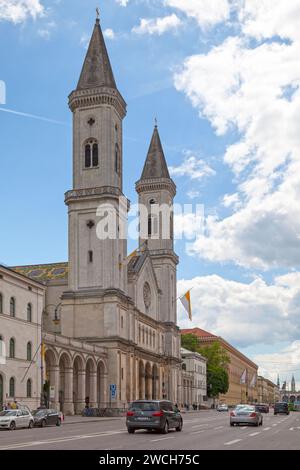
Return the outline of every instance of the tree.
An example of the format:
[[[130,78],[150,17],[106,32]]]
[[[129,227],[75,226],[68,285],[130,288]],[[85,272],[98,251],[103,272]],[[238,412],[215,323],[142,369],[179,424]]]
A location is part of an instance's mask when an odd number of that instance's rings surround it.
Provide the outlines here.
[[[207,359],[207,395],[212,398],[216,398],[221,394],[227,394],[229,387],[229,383],[228,366],[230,362],[230,357],[218,341],[214,341],[211,345],[203,346],[199,345],[199,340],[197,336],[192,334],[187,334],[181,336],[182,347],[194,352],[198,352]]]

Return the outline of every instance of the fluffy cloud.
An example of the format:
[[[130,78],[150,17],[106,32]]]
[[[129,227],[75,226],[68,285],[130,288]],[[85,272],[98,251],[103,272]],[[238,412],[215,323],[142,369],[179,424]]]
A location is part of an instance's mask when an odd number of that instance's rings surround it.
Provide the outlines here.
[[[149,34],[151,35],[156,34],[161,35],[168,31],[172,30],[176,30],[181,24],[181,20],[174,14],[161,18],[151,19],[141,19],[139,26],[134,27],[131,31],[137,34]]]
[[[270,286],[260,278],[256,278],[250,284],[227,280],[217,275],[200,277],[189,280],[179,280],[178,285],[178,291],[180,295],[192,287],[191,295],[192,299],[193,321],[192,324],[181,306],[179,312],[179,324],[181,328],[190,328],[194,326],[200,327],[222,337],[237,347],[246,347],[250,345],[275,344],[280,342],[299,339],[300,329],[300,319],[299,315],[300,299],[300,272],[296,272],[283,276],[277,277]]]
[[[194,155],[189,151],[185,153],[185,158],[182,164],[176,167],[171,166],[169,169],[172,176],[179,177],[185,176],[189,178],[194,179],[200,180],[208,176],[212,176],[216,174],[215,170],[214,170],[202,159]]]
[[[105,38],[110,39],[115,39],[115,34],[113,30],[109,28],[105,30],[104,30],[103,34]]]
[[[29,18],[36,19],[38,16],[42,16],[44,13],[44,7],[39,0],[0,0],[0,21],[10,21],[16,24],[23,22]]]
[[[126,7],[129,2],[129,0],[116,0],[116,2],[120,5],[124,7]]]
[[[200,26],[205,29],[213,26],[221,22],[229,19],[230,15],[230,4],[229,0],[165,0],[165,5],[176,8],[183,12],[188,16],[196,19]]]
[[[287,2],[268,0],[260,1],[246,0],[242,2],[236,2],[241,35],[226,38],[222,44],[213,48],[206,54],[197,55],[187,58],[181,71],[176,74],[174,79],[176,88],[185,93],[202,116],[209,120],[219,136],[235,130],[239,138],[225,150],[224,162],[233,170],[237,187],[234,195],[226,195],[223,203],[232,209],[232,214],[227,218],[207,217],[206,234],[194,244],[194,253],[211,261],[234,262],[243,266],[267,269],[280,266],[293,267],[300,265],[300,211],[299,207],[300,187],[300,136],[298,126],[300,115],[300,83],[299,70],[300,36],[298,25],[300,14],[300,0]]]

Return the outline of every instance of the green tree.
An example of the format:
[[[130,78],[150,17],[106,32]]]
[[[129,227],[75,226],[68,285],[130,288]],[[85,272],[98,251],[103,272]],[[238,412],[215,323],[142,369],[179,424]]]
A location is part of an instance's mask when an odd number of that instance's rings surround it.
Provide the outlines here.
[[[181,336],[181,343],[182,347],[190,351],[195,352],[199,352],[199,344],[198,337],[192,334],[186,334]]]

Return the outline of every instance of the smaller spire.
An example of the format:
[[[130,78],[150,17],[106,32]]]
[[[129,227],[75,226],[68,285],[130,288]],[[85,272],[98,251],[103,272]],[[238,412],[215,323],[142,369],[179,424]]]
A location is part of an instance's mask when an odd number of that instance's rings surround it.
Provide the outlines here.
[[[155,125],[150,145],[141,178],[141,180],[156,178],[165,178],[170,179],[170,177],[167,165],[158,130],[157,125],[157,120],[155,117]]]

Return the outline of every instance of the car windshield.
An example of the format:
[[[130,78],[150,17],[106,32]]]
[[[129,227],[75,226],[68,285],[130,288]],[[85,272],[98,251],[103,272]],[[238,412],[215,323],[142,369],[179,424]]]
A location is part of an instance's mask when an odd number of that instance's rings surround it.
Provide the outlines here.
[[[16,411],[8,410],[4,410],[6,411],[2,411],[0,414],[0,418],[2,416],[16,416],[17,414],[17,412]]]
[[[134,411],[155,411],[159,409],[158,403],[154,402],[136,402],[131,405],[130,409]]]
[[[253,406],[245,406],[241,407],[242,410],[248,412],[253,412],[255,411],[255,407]]]
[[[32,412],[33,417],[34,416],[38,416],[36,417],[41,416],[42,416],[46,414],[46,410],[36,410]]]

